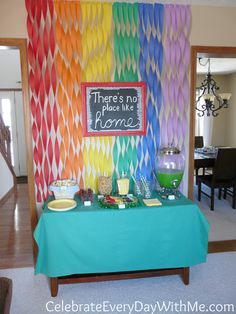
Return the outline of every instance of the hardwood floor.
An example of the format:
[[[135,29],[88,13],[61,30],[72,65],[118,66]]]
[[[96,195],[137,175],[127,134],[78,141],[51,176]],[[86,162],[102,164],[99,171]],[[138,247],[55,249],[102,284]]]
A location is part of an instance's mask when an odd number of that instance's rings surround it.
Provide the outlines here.
[[[28,184],[18,184],[16,193],[12,192],[0,205],[0,269],[8,268],[12,268],[33,266],[32,240],[31,231],[29,212],[28,201]]]

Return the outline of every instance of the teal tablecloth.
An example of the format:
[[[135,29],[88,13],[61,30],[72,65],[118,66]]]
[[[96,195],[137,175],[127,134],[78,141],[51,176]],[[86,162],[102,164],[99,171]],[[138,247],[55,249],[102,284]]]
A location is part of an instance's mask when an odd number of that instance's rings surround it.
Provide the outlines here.
[[[80,204],[74,209],[66,212],[58,212],[50,211],[46,206],[40,218],[34,234],[39,249],[36,267],[36,273],[42,273],[50,277],[64,276],[72,274],[99,273],[127,271],[154,269],[186,267],[205,262],[207,254],[209,224],[196,204],[183,197],[179,200],[173,201],[163,201],[163,206],[155,207],[148,207],[141,205],[135,208],[121,209],[101,209],[96,202],[90,207],[85,207]]]

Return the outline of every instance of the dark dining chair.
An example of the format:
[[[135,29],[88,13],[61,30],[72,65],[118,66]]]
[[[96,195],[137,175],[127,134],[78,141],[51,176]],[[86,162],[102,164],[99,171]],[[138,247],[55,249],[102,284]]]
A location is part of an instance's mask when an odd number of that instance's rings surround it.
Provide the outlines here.
[[[195,141],[194,145],[195,149],[198,148],[203,148],[204,147],[204,143],[203,136],[195,136]]]
[[[226,199],[228,194],[230,196],[233,197],[233,188],[225,188],[224,191],[223,198]]]
[[[196,149],[199,148],[203,148],[204,146],[204,141],[203,136],[195,136],[194,148]],[[196,183],[197,185],[198,173],[198,169],[196,172]],[[202,171],[203,175],[205,175],[205,169],[203,166]]]
[[[10,310],[12,295],[12,280],[9,278],[4,277],[0,277],[0,313],[3,314],[10,314]]]
[[[214,190],[219,189],[218,199],[221,199],[221,193],[222,189],[226,189],[231,188],[233,189],[232,206],[235,210],[236,200],[236,148],[221,148],[223,149],[218,149],[218,151],[214,167],[213,168],[213,173],[210,175],[204,175],[198,176],[198,200],[201,201],[201,193],[211,198],[210,210],[214,210]],[[202,191],[202,184],[209,186],[211,191],[210,195],[203,191]]]

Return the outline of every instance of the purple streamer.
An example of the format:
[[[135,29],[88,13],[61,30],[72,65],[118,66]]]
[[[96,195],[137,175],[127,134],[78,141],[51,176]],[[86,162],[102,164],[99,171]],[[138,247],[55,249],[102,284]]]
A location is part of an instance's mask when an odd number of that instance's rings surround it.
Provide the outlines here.
[[[189,87],[188,89],[189,85],[189,82],[187,77],[186,77],[183,83],[183,93],[184,103],[187,104],[189,99]]]
[[[185,49],[185,37],[184,33],[181,33],[179,36],[179,43],[181,48],[181,52],[184,53]]]
[[[177,70],[179,69],[181,58],[181,50],[180,45],[178,41],[176,41],[175,46],[175,55],[176,59],[175,57],[175,62]]]
[[[170,58],[171,50],[171,44],[170,39],[168,34],[166,38],[165,49],[164,58],[165,64],[170,64],[171,56]]]
[[[188,71],[190,56],[190,47],[188,37],[191,21],[191,17],[190,6],[174,5],[165,5],[165,18],[166,34],[164,50],[165,71],[165,75],[163,89],[163,108],[165,108],[161,123],[161,136],[162,144],[168,142],[170,145],[172,141],[177,145],[178,141],[184,150],[184,146],[187,124],[186,109],[187,109],[189,93]],[[165,132],[164,128],[167,128]]]
[[[179,89],[178,92],[177,101],[179,105],[179,107],[180,115],[181,115],[184,109],[184,99],[182,93],[182,89]]]
[[[164,84],[163,88],[164,86],[163,93],[163,103],[166,105],[164,106],[168,106],[168,105],[170,101],[169,100],[169,87],[167,76],[165,78]]]
[[[184,114],[182,118],[182,124],[181,122],[182,128],[182,134],[185,135],[186,134],[187,126],[187,122],[186,113],[184,110]]]
[[[171,144],[172,144],[173,138],[172,122],[172,113],[169,114],[169,115],[167,127],[167,131],[168,145]]]
[[[180,5],[176,5],[176,32],[179,34],[180,33],[182,28],[182,24],[184,25],[183,21],[181,17],[181,7]]]
[[[171,21],[169,22],[171,22],[171,26],[173,30],[176,30],[176,24],[175,9],[175,5],[171,5],[170,8]]]
[[[186,32],[186,36],[189,36],[191,28],[191,10],[190,6],[186,6],[185,9],[186,18],[185,19],[185,26],[187,31]]]

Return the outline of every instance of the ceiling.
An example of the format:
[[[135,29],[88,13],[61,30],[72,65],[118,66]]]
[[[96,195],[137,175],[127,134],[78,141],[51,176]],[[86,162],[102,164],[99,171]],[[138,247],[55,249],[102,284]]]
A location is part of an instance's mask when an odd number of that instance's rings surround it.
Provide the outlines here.
[[[220,75],[227,74],[236,73],[236,58],[210,58],[210,72],[213,74],[222,74]],[[208,67],[207,58],[201,58],[201,64],[205,64],[205,66],[200,65],[198,61],[197,59],[197,73],[200,74],[206,74],[208,71]]]

